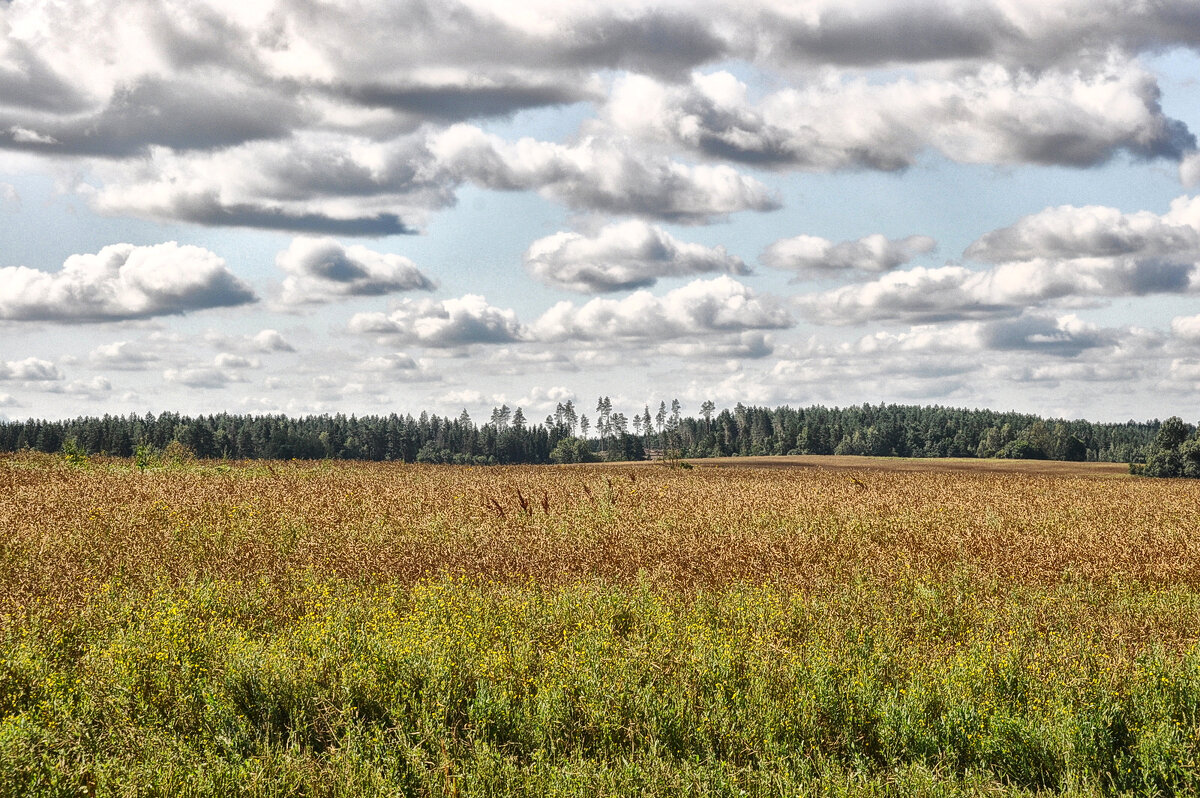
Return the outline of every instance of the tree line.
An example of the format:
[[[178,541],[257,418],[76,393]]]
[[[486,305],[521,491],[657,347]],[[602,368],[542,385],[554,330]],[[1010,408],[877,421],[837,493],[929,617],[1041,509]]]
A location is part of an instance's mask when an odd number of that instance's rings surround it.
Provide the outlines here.
[[[497,407],[486,422],[476,423],[465,410],[456,419],[428,413],[357,416],[337,414],[303,416],[222,414],[186,416],[175,413],[86,417],[57,421],[31,419],[0,422],[0,451],[62,451],[130,457],[138,451],[161,451],[173,443],[203,458],[258,459],[339,459],[468,464],[500,464],[636,460],[652,457],[702,457],[795,454],[840,454],[913,457],[996,457],[1141,463],[1156,456],[1156,440],[1167,421],[1103,423],[1046,419],[1030,414],[932,406],[867,404],[847,407],[768,408],[742,405],[718,411],[711,400],[701,404],[698,416],[684,416],[678,400],[629,414],[614,410],[609,397],[600,397],[591,418],[568,400],[542,421],[529,422],[521,408]]]
[[[1131,464],[1132,473],[1158,477],[1181,477],[1200,478],[1200,431],[1194,425],[1188,424],[1178,417],[1171,417],[1161,424],[1153,441],[1144,454],[1144,462]]]

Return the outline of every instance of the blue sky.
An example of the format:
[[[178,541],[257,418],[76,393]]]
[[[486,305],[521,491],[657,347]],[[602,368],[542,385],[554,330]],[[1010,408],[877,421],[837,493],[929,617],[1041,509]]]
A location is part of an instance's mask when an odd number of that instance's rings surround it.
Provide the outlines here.
[[[0,415],[15,418],[137,412],[469,412],[478,419],[503,402],[538,420],[567,398],[587,410],[604,394],[626,413],[678,397],[693,414],[701,404],[935,403],[1107,420],[1196,415],[1200,373],[1200,154],[1200,12],[1194,2],[877,2],[426,2],[13,2],[0,9]]]

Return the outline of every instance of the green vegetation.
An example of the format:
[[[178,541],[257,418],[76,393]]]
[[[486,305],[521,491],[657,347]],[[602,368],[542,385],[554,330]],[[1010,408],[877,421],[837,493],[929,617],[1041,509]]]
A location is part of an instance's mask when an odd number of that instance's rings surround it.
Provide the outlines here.
[[[1107,638],[1106,623],[1159,622],[1164,612],[1200,613],[1197,595],[1105,589],[1023,591],[1003,598],[975,593],[968,578],[946,585],[914,580],[886,589],[853,585],[818,595],[747,585],[681,595],[645,584],[626,587],[587,582],[553,588],[434,578],[406,588],[363,588],[325,580],[295,586],[281,617],[278,596],[266,587],[207,582],[149,594],[104,584],[79,618],[39,617],[7,635],[0,698],[0,777],[10,794],[79,795],[82,786],[102,794],[524,795],[607,793],[677,795],[797,794],[817,788],[831,794],[957,794],[987,787],[1008,793],[1067,791],[1076,794],[1194,794],[1199,788],[1200,653],[1150,646],[1135,653]]]
[[[1136,474],[1155,477],[1181,477],[1200,478],[1200,434],[1194,426],[1187,424],[1178,417],[1171,417],[1162,424],[1153,443],[1147,450],[1144,464],[1131,463],[1131,471]]]
[[[0,526],[8,533],[0,555],[0,783],[3,795],[439,795],[1191,795],[1200,790],[1200,567],[1195,538],[1198,482],[1013,473],[786,470],[663,467],[465,468],[339,463],[217,463],[175,455],[143,461],[23,455],[0,459]]]
[[[1042,419],[1033,415],[953,408],[890,405],[792,409],[738,406],[717,413],[712,401],[703,403],[699,418],[684,417],[679,402],[661,403],[654,416],[648,406],[630,416],[614,410],[607,396],[599,399],[594,422],[567,400],[540,423],[528,423],[520,408],[495,407],[488,422],[477,425],[465,411],[454,419],[429,414],[349,417],[343,415],[306,417],[219,415],[189,417],[176,414],[0,422],[0,452],[32,451],[59,452],[66,441],[75,441],[81,453],[129,457],[140,451],[162,451],[175,441],[202,458],[257,459],[338,459],[472,465],[638,460],[670,454],[688,458],[742,456],[830,454],[887,457],[962,457],[1124,462],[1142,462],[1159,428],[1159,421],[1114,424]]]

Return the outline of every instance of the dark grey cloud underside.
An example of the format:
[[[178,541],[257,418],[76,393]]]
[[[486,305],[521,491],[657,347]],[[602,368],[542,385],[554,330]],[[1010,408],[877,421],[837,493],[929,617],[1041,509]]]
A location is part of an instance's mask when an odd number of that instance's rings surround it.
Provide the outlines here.
[[[330,86],[328,90],[334,96],[353,99],[358,104],[369,107],[380,107],[417,114],[424,118],[442,121],[459,121],[479,117],[507,116],[519,110],[566,105],[589,99],[590,95],[575,85],[521,85],[478,87],[447,86],[443,87],[413,86],[399,86],[384,84]]]
[[[201,310],[236,307],[255,303],[259,301],[252,290],[232,275],[228,274],[201,287],[189,290],[186,294],[164,297],[138,312],[123,309],[91,307],[86,303],[50,305],[46,304],[27,304],[14,307],[0,307],[0,321],[39,321],[63,323],[99,323],[136,320],[182,314]]]
[[[0,135],[0,147],[60,155],[84,155],[108,157],[128,157],[144,153],[149,146],[158,145],[178,151],[212,150],[260,140],[285,138],[306,119],[291,96],[255,89],[218,89],[186,81],[174,82],[148,78],[114,93],[105,107],[97,113],[61,118],[0,113],[0,128],[23,127],[56,140],[52,143],[21,141],[9,130]]]
[[[1087,235],[1056,233],[1046,234],[1028,233],[1022,223],[989,232],[971,244],[964,252],[964,257],[995,263],[1008,261],[1029,260],[1040,257],[1058,258],[1113,257],[1136,254],[1151,248],[1162,251],[1188,252],[1195,249],[1200,240],[1195,230],[1181,227],[1173,229],[1165,226],[1155,231],[1152,239],[1144,234],[1116,226],[1096,225]]]
[[[969,14],[962,10],[934,8],[925,8],[916,14],[912,8],[885,7],[880,13],[865,17],[837,10],[823,16],[819,27],[798,26],[794,21],[768,16],[766,29],[781,31],[782,53],[798,60],[837,64],[843,66],[875,66],[891,63],[916,63],[956,59],[981,59],[994,55],[1004,42],[1019,42],[1022,36],[1004,17],[993,9],[972,9]]]
[[[312,212],[297,213],[276,207],[246,203],[222,204],[214,196],[179,198],[164,215],[187,222],[210,226],[223,226],[347,236],[378,237],[417,234],[417,230],[406,223],[396,213],[380,213],[370,216],[339,218]]]
[[[1016,319],[990,323],[983,326],[980,333],[981,343],[987,350],[1036,352],[1059,357],[1076,357],[1086,350],[1110,345],[1116,342],[1111,331],[1089,330],[1079,333],[1071,333],[1060,329],[1053,319],[1039,316],[1024,316]]]
[[[1035,69],[1085,60],[1101,61],[1115,48],[1127,53],[1162,51],[1177,46],[1200,48],[1200,16],[1193,0],[1159,0],[1153,3],[1121,5],[1118,14],[1107,9],[1086,18],[1069,19],[1063,27],[1041,26],[1024,32],[1000,11],[976,3],[960,8],[934,2],[883,5],[878,12],[865,14],[834,8],[821,15],[820,24],[813,24],[769,12],[758,17],[756,28],[761,44],[774,60],[867,67],[947,61],[993,61]]]
[[[0,65],[0,106],[12,106],[56,113],[73,113],[83,111],[87,106],[87,99],[64,78],[56,73],[39,57],[22,44],[12,42],[9,63]]]

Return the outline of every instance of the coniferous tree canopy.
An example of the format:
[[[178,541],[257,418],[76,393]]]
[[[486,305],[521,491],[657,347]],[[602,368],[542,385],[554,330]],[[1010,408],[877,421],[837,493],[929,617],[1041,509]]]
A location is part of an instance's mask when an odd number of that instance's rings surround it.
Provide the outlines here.
[[[131,457],[137,451],[161,451],[174,441],[203,458],[264,459],[353,459],[462,464],[499,464],[635,460],[664,455],[687,457],[800,454],[837,454],[915,457],[988,457],[1145,463],[1144,473],[1155,475],[1191,474],[1200,451],[1194,428],[1179,420],[1100,424],[1086,421],[1049,420],[1026,414],[930,406],[867,405],[844,407],[770,408],[741,405],[717,412],[711,401],[701,405],[699,417],[684,416],[678,402],[661,402],[656,416],[634,412],[632,424],[602,396],[594,426],[569,401],[539,423],[528,423],[521,408],[495,408],[488,422],[477,426],[465,411],[455,418],[430,415],[345,416],[340,414],[301,417],[217,414],[191,417],[173,413],[78,418],[64,421],[24,420],[0,422],[0,451],[34,450],[59,453],[68,441],[81,453]]]

